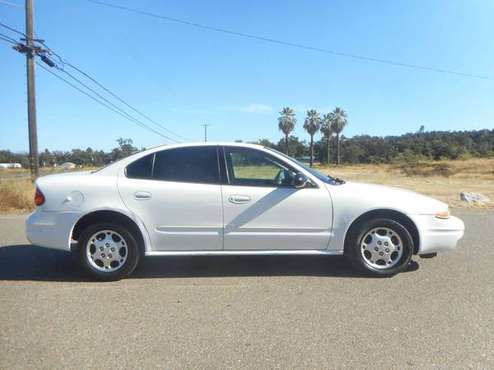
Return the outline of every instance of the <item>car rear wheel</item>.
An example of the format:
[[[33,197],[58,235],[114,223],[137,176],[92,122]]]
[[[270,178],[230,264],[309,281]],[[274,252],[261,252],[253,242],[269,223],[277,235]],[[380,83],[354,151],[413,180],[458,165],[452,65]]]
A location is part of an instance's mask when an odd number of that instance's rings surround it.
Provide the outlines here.
[[[362,222],[351,229],[345,248],[345,253],[351,260],[354,266],[368,274],[379,276],[391,276],[406,269],[411,259],[413,252],[413,240],[407,229],[402,225],[396,221],[384,218],[373,219]]]
[[[137,243],[135,238],[129,231],[117,224],[105,223],[91,225],[83,230],[80,236],[78,249],[80,262],[83,268],[93,277],[98,280],[105,281],[111,281],[118,280],[131,274],[134,270],[139,260],[139,252]]]

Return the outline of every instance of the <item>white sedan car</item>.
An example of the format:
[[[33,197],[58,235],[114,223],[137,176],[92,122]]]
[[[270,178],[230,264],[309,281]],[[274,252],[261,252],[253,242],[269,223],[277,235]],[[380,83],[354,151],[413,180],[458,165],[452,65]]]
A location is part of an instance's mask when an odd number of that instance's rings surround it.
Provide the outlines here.
[[[206,143],[158,147],[138,153],[94,172],[67,173],[38,178],[35,199],[37,210],[28,217],[26,225],[28,239],[36,245],[76,252],[84,268],[98,280],[116,280],[131,274],[142,256],[297,254],[301,255],[346,255],[359,270],[374,275],[389,276],[406,269],[413,255],[428,256],[454,248],[464,232],[463,221],[449,214],[448,206],[440,201],[409,191],[375,185],[347,182],[324,175],[275,150],[255,145],[232,143]]]

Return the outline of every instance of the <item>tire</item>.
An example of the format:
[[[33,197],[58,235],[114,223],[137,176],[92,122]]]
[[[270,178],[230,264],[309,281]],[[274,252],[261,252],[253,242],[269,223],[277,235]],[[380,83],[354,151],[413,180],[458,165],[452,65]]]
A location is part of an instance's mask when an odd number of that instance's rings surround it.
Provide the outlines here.
[[[413,240],[407,229],[400,223],[391,219],[383,218],[377,218],[363,221],[350,229],[345,248],[345,254],[356,268],[367,275],[384,277],[391,276],[406,270],[413,254]]]
[[[140,255],[138,245],[134,236],[128,230],[117,224],[109,223],[92,224],[82,231],[78,244],[78,253],[79,261],[84,270],[90,274],[95,279],[101,281],[114,281],[119,280],[131,274],[135,269],[139,261]]]

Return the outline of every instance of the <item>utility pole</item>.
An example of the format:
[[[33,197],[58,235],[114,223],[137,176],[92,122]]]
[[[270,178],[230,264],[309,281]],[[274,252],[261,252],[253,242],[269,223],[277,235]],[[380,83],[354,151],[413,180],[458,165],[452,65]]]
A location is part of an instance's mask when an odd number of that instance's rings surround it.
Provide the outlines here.
[[[39,56],[42,62],[46,64],[50,67],[56,67],[56,63],[50,59],[51,51],[36,43],[43,45],[44,40],[34,38],[34,9],[33,0],[25,0],[25,21],[26,25],[25,38],[21,38],[21,42],[14,45],[13,49],[26,55],[27,86],[28,120],[29,146],[29,162],[32,181],[39,177],[39,159],[36,114],[35,72],[36,57]]]
[[[202,124],[202,125],[204,128],[204,142],[207,142],[207,126],[208,128],[209,124]]]
[[[29,160],[32,180],[36,179],[39,175],[38,143],[37,136],[36,107],[35,84],[35,58],[36,54],[34,50],[34,35],[33,4],[33,0],[25,0],[26,44],[27,48],[26,53],[27,79],[28,114],[29,146]]]

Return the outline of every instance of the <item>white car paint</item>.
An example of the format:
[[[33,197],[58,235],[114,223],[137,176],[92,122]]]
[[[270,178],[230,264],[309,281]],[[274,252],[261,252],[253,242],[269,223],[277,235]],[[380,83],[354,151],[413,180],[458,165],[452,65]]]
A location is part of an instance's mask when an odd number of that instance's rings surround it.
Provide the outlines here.
[[[238,186],[224,186],[223,193],[224,221],[224,250],[253,250],[257,249],[278,250],[316,250],[327,249],[331,234],[332,210],[329,193],[326,187],[306,189]],[[234,200],[242,197],[250,201],[243,203],[238,203]]]
[[[419,254],[439,252],[455,248],[464,231],[463,222],[457,218],[439,219],[435,214],[449,210],[445,203],[410,191],[382,186],[349,182],[342,184],[326,184],[296,162],[289,161],[290,166],[308,177],[315,187],[299,189],[290,188],[238,186],[215,184],[198,184],[152,180],[130,179],[125,176],[125,169],[127,165],[148,154],[182,146],[217,145],[238,146],[266,152],[284,162],[288,161],[283,155],[257,145],[232,143],[203,143],[157,147],[131,156],[93,173],[85,172],[50,175],[39,178],[36,183],[47,199],[26,221],[27,238],[34,244],[51,248],[70,250],[73,228],[83,216],[101,210],[115,211],[135,221],[142,235],[146,255],[221,254],[342,254],[346,235],[352,223],[363,214],[376,210],[392,210],[407,216],[417,227],[420,241]]]

